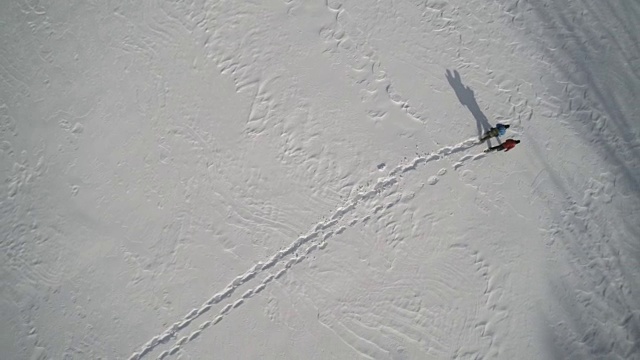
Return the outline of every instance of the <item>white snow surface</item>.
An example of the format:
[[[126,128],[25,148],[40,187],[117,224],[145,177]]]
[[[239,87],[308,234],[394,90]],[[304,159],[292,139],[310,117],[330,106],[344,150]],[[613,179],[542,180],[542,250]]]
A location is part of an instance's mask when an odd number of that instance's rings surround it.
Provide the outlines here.
[[[0,359],[640,359],[640,2],[607,0],[464,0],[66,1],[15,0],[0,3],[0,231]],[[506,137],[523,141],[509,152],[484,153],[476,137],[498,122],[511,124]]]

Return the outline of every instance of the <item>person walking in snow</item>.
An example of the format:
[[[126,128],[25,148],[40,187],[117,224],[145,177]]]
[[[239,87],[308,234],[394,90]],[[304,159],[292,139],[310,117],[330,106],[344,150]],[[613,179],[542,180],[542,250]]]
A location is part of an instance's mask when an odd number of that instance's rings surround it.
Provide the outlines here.
[[[491,128],[488,132],[485,133],[483,137],[480,138],[480,142],[483,142],[493,137],[496,137],[501,136],[505,134],[507,129],[511,126],[509,125],[504,125],[500,123],[497,123],[495,127]]]
[[[505,153],[506,152],[513,148],[518,144],[520,143],[520,140],[517,140],[509,139],[504,142],[496,146],[490,147],[483,152],[488,153],[494,151],[500,151],[505,150]]]

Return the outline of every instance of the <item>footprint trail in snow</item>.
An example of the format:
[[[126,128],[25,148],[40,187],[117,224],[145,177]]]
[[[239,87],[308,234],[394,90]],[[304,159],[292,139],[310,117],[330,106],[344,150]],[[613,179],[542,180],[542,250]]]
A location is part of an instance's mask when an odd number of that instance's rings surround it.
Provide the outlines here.
[[[401,175],[417,169],[419,165],[442,159],[452,155],[469,149],[481,143],[474,137],[452,146],[445,146],[432,153],[415,157],[412,161],[397,166],[385,176],[378,178],[376,182],[366,190],[359,192],[343,205],[335,210],[328,220],[319,222],[305,235],[299,237],[284,249],[278,251],[267,260],[258,262],[245,272],[238,276],[223,289],[215,294],[198,308],[192,310],[184,316],[181,320],[174,323],[161,333],[153,337],[130,356],[128,360],[139,360],[148,355],[157,347],[168,342],[173,338],[179,338],[172,347],[160,353],[156,359],[163,359],[178,352],[184,345],[198,337],[204,330],[217,324],[232,310],[239,307],[248,299],[261,292],[268,284],[282,276],[291,266],[302,261],[312,252],[326,247],[326,240],[333,236],[341,233],[349,226],[355,225],[358,221],[352,221],[347,224],[341,223],[346,214],[351,212],[363,201],[379,195],[399,181]],[[256,287],[246,290],[240,298],[224,306],[215,317],[203,322],[187,335],[177,337],[181,332],[189,327],[195,320],[208,312],[215,305],[232,296],[238,289],[251,280],[273,268],[274,271],[265,277]],[[482,159],[487,155],[483,152],[475,155],[468,154],[462,157],[453,165],[454,169],[461,167],[466,161]],[[428,182],[434,184],[438,180]],[[303,249],[304,245],[310,245]]]

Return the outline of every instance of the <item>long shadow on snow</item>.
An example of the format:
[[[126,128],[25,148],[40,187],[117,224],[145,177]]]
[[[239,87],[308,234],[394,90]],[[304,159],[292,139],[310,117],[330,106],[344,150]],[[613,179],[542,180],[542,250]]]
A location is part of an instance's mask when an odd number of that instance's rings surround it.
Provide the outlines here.
[[[585,8],[568,7],[562,1],[548,0],[523,2],[525,9],[516,10],[521,13],[532,11],[535,16],[533,30],[538,27],[537,22],[542,23],[543,33],[537,33],[545,59],[558,69],[565,78],[557,80],[575,85],[574,89],[564,88],[563,93],[553,94],[561,99],[566,99],[566,105],[560,111],[570,114],[574,129],[591,143],[601,157],[607,160],[617,177],[614,185],[625,198],[626,216],[621,220],[625,229],[624,233],[632,235],[626,242],[611,243],[613,233],[600,239],[572,238],[570,229],[566,229],[567,246],[580,255],[592,255],[591,249],[595,247],[609,247],[613,257],[607,261],[621,267],[622,279],[612,278],[610,268],[594,260],[588,268],[580,267],[574,270],[584,272],[581,285],[560,279],[556,284],[558,301],[567,313],[569,326],[579,340],[580,346],[563,348],[563,359],[581,353],[580,348],[585,349],[591,357],[621,356],[629,359],[640,354],[640,300],[632,295],[640,290],[640,285],[632,270],[623,267],[640,263],[640,223],[630,217],[637,212],[640,195],[640,150],[637,146],[638,117],[636,101],[640,93],[637,83],[640,78],[640,67],[636,66],[640,51],[637,40],[640,6],[631,2],[616,5],[612,1],[582,2],[575,6]],[[607,308],[611,322],[599,323],[597,318],[592,318],[589,309],[576,304],[575,295],[591,286],[594,292],[600,284],[609,284],[595,299]],[[619,346],[610,332],[623,330],[628,346]],[[618,21],[618,31],[612,33],[607,20],[614,18]],[[581,9],[586,11],[595,19],[582,21]],[[595,122],[601,118],[606,120],[600,129]],[[628,261],[622,262],[621,253],[626,253]],[[602,51],[619,55],[604,56]],[[549,346],[556,352],[555,346]]]
[[[487,118],[480,108],[475,97],[474,92],[471,88],[463,84],[459,72],[456,70],[446,70],[446,77],[450,85],[453,89],[461,104],[469,109],[476,121],[478,135],[479,137],[492,128]],[[490,140],[486,142],[489,144]]]

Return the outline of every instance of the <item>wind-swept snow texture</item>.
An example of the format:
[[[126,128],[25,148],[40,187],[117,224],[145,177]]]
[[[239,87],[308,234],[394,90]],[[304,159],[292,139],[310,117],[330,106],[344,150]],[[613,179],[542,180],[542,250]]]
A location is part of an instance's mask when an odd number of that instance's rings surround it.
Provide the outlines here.
[[[640,359],[640,2],[610,0],[332,1],[60,1],[16,0],[0,4],[0,324],[0,358],[13,359]],[[506,137],[523,141],[509,152],[482,153],[496,138],[479,145],[476,138],[498,122],[512,124]]]

